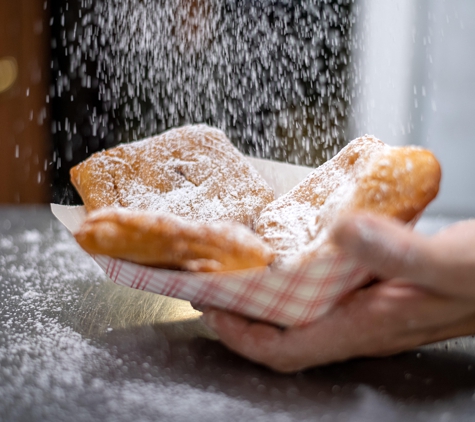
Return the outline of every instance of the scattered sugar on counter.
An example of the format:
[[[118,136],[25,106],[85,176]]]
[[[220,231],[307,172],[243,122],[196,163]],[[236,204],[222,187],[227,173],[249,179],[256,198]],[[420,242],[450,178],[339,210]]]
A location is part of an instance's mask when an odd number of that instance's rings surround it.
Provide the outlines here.
[[[16,421],[26,415],[37,415],[38,419],[88,421],[99,415],[103,421],[128,421],[139,416],[140,421],[153,421],[160,419],[171,421],[187,421],[192,413],[195,420],[206,420],[210,413],[222,419],[229,412],[240,415],[246,420],[266,421],[266,411],[243,399],[230,397],[220,392],[209,391],[181,383],[155,379],[154,383],[127,379],[119,374],[126,374],[128,361],[119,359],[113,349],[101,348],[74,330],[72,322],[64,319],[63,309],[74,307],[81,295],[81,280],[89,284],[94,280],[98,283],[106,282],[102,273],[92,262],[89,256],[82,252],[66,230],[56,223],[52,229],[42,232],[35,230],[26,230],[15,236],[4,236],[0,242],[0,263],[6,270],[8,276],[2,279],[2,302],[4,307],[0,324],[0,402],[9,413],[2,416]],[[278,422],[287,422],[292,420],[284,411],[275,418]],[[82,403],[96,403],[98,396],[101,400],[101,406],[92,410]],[[112,371],[117,374],[114,380],[107,379]]]

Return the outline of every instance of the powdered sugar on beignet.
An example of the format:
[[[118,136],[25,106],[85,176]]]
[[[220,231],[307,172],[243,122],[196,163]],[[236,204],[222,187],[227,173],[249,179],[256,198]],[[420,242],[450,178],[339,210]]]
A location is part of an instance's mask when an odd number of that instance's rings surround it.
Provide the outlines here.
[[[190,125],[168,131],[158,136],[128,144],[124,144],[106,151],[97,153],[71,170],[71,179],[82,198],[88,211],[108,206],[123,207],[130,209],[172,213],[196,222],[208,222],[228,220],[240,222],[250,227],[254,226],[255,220],[262,209],[274,199],[273,191],[247,160],[231,143],[222,131],[205,125]]]
[[[386,145],[374,137],[366,135],[351,142],[333,158],[315,170],[295,188],[267,206],[261,213],[256,226],[256,231],[273,249],[277,256],[273,266],[281,268],[291,268],[320,256],[335,252],[329,240],[329,235],[333,223],[343,212],[358,211],[366,211],[400,219],[407,222],[416,217],[437,194],[440,178],[440,167],[434,156],[428,151],[414,147],[393,148]]]

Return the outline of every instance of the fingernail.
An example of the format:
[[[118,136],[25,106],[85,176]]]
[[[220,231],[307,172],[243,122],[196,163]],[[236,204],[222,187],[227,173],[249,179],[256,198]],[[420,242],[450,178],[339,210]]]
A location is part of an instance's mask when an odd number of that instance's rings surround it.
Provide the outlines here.
[[[369,220],[365,217],[357,217],[354,222],[356,228],[360,238],[354,238],[351,240],[361,243],[360,241],[366,242],[370,242],[374,241],[377,236],[375,229]]]
[[[334,235],[334,239],[337,244],[345,250],[351,252],[359,249],[363,240],[367,238],[371,230],[366,223],[363,218],[355,217],[354,219],[345,221],[341,224],[336,226],[336,229]]]
[[[200,318],[201,318],[202,322],[212,331],[216,334],[217,324],[217,312],[215,311],[209,311],[207,312],[202,314]]]
[[[220,340],[219,334],[216,332],[218,325],[216,321],[217,315],[218,315],[216,311],[208,311],[204,313],[200,317],[203,322],[203,323],[208,329],[210,338],[214,340]]]
[[[198,303],[190,302],[190,304],[192,307],[192,308],[196,310],[204,313],[205,312],[210,308],[205,305],[202,305]]]
[[[351,221],[349,221],[336,232],[335,241],[343,250],[352,255],[359,256],[366,253],[368,248],[370,249],[376,244],[382,243],[382,235],[378,230],[371,218],[364,216],[355,216]]]
[[[414,259],[415,253],[412,244],[408,244],[401,235],[399,231],[395,231],[391,226],[380,224],[378,220],[362,217],[355,221],[356,228],[359,234],[358,245],[354,241],[354,253],[360,257],[371,257],[372,262],[376,263],[380,269],[390,264],[397,262],[398,266],[410,264]]]

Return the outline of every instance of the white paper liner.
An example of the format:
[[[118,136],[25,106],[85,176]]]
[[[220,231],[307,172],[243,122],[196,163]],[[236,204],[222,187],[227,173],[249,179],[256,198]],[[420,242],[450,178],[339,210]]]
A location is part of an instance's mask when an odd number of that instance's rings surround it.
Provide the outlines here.
[[[190,301],[197,305],[217,307],[258,319],[284,326],[301,325],[312,321],[325,314],[341,297],[365,283],[368,278],[368,272],[354,261],[345,256],[339,255],[318,259],[292,271],[272,271],[267,268],[260,268],[229,272],[205,273],[196,273],[158,269],[95,254],[93,258],[114,283],[125,286]],[[274,189],[277,196],[286,192],[306,176],[313,169],[258,159],[249,159],[254,166]],[[78,230],[86,215],[84,207],[51,204],[52,213],[72,232]]]

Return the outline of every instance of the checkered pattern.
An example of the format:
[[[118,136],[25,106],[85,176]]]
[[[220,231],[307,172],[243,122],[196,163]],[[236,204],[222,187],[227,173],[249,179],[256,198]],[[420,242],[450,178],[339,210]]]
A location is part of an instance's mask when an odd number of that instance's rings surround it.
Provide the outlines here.
[[[368,272],[346,257],[338,256],[317,260],[295,271],[271,271],[265,268],[223,273],[194,273],[165,270],[142,266],[103,256],[92,257],[114,282],[121,285],[190,301],[198,305],[219,307],[254,318],[285,326],[305,324],[325,314],[342,296],[364,284],[368,278]],[[266,180],[279,192],[284,192],[292,186],[282,186],[290,180],[296,183],[304,177],[311,169],[280,163],[274,163],[264,160],[250,159]],[[72,232],[78,230],[86,214],[83,207],[71,207],[52,204],[51,208],[54,215]],[[271,184],[276,181],[280,181],[275,185]]]
[[[197,305],[218,307],[254,318],[285,326],[305,324],[323,315],[344,295],[362,285],[367,279],[368,274],[366,270],[344,256],[336,256],[315,261],[296,271],[289,272],[277,271],[273,272],[266,268],[219,273],[193,273],[158,269],[139,265],[103,256],[92,256],[98,264],[116,284],[190,301]]]

